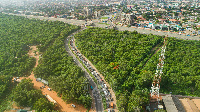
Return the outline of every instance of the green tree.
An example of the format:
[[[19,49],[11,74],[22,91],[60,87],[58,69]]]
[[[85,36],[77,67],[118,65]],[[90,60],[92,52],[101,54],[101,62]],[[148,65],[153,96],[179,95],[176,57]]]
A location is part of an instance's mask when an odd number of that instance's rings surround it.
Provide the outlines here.
[[[38,112],[51,112],[53,110],[54,106],[53,104],[46,99],[45,98],[41,98],[39,99],[34,103],[33,108],[35,110]]]
[[[128,106],[128,111],[130,112],[134,112],[132,111],[137,112],[143,111],[142,110],[142,106],[143,106],[149,103],[149,99],[150,97],[148,89],[145,89],[141,90],[137,90],[133,91],[129,99]]]

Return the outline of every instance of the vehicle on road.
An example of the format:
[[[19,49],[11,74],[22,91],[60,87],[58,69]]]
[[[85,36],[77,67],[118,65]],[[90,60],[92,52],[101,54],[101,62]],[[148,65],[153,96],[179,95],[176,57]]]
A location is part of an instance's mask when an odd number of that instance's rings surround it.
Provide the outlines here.
[[[107,85],[105,84],[104,85],[104,86],[107,90]]]
[[[55,105],[58,103],[52,98],[48,95],[47,94],[45,95],[47,99]]]
[[[46,89],[50,91],[51,91],[51,88]]]
[[[75,108],[76,107],[73,103],[71,106]]]
[[[114,108],[114,105],[112,101],[110,104],[111,109],[112,108]]]
[[[93,87],[91,85],[91,90],[93,90]]]

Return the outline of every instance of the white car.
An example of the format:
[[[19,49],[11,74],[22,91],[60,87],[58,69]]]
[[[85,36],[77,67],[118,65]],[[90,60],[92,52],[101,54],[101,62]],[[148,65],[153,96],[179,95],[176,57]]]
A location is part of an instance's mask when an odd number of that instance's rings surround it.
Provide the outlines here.
[[[107,96],[107,91],[104,91],[105,96]]]
[[[107,88],[107,86],[108,85],[104,84],[104,87]]]
[[[71,106],[75,108],[76,107],[73,103]]]
[[[46,89],[50,91],[51,91],[51,88]]]

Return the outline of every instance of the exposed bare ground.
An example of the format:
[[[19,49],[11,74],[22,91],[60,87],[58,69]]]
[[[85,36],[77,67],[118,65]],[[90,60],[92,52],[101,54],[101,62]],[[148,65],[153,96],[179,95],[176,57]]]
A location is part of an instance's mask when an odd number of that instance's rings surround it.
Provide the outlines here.
[[[73,103],[66,102],[65,102],[60,98],[62,97],[58,97],[56,92],[52,90],[52,91],[47,90],[47,88],[49,88],[47,85],[46,88],[42,89],[39,88],[44,85],[42,82],[37,82],[35,77],[34,76],[33,71],[30,76],[26,77],[20,77],[20,79],[29,78],[33,80],[32,82],[34,83],[34,87],[35,89],[39,89],[41,90],[43,95],[47,94],[53,98],[58,103],[58,107],[57,107],[59,111],[64,112],[85,112],[88,110],[86,109],[85,109],[83,105],[79,105],[74,103],[77,106],[74,108],[70,105]],[[36,46],[32,46],[30,47],[31,49],[28,53],[30,57],[34,57],[36,58],[36,62],[35,67],[37,67],[39,58],[39,54],[40,53],[36,52],[37,55],[35,55],[34,51],[38,51],[37,50]],[[18,107],[15,106],[17,110]],[[92,110],[89,111],[92,112]]]

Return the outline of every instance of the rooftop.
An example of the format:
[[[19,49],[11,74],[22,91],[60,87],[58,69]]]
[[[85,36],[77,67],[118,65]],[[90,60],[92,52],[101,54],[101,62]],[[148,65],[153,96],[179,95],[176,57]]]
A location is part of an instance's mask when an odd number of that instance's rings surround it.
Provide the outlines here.
[[[166,108],[167,112],[178,112],[178,111],[175,105],[171,95],[165,95],[167,96],[162,96],[163,101]]]

